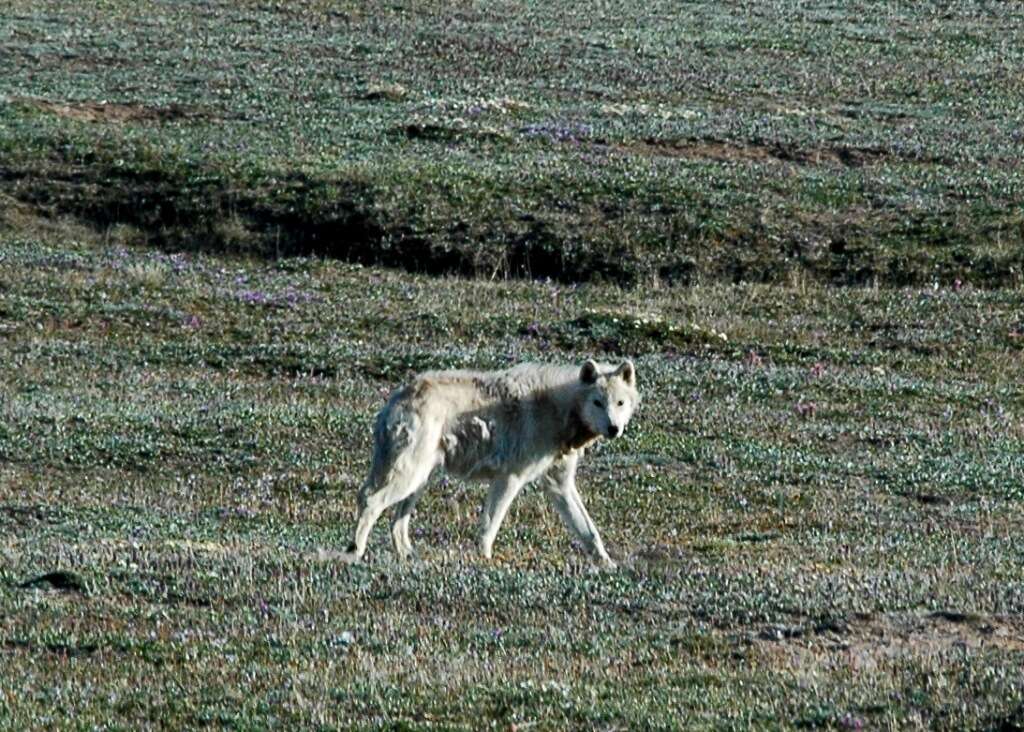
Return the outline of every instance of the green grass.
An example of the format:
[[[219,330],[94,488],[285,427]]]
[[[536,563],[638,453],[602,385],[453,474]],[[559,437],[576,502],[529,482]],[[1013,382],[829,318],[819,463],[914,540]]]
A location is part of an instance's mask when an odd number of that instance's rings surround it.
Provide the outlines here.
[[[979,286],[1017,285],[1024,271],[1020,117],[1024,111],[1022,12],[1013,2],[946,10],[929,3],[714,3],[640,2],[594,7],[568,3],[417,2],[183,3],[147,7],[121,0],[81,8],[39,0],[12,0],[0,13],[0,59],[10,71],[0,81],[0,193],[45,211],[72,214],[102,230],[119,222],[136,226],[147,241],[169,248],[324,255],[421,271],[645,284],[653,279],[685,283],[788,282],[795,276],[830,283],[917,285],[970,281]]]
[[[632,291],[612,287],[438,279],[317,259],[254,260],[126,248],[68,222],[40,221],[33,233],[0,235],[0,395],[0,655],[0,728],[75,726],[384,728],[575,727],[994,727],[1020,719],[1024,626],[1019,526],[1024,518],[1020,292],[1007,290],[885,290],[720,286]],[[625,439],[594,448],[580,475],[586,500],[622,570],[595,574],[537,491],[527,491],[514,506],[490,564],[472,555],[481,489],[457,482],[431,490],[413,521],[421,563],[396,563],[382,528],[372,538],[368,565],[348,568],[329,557],[349,542],[357,487],[369,463],[371,420],[388,390],[416,369],[463,365],[496,367],[526,359],[566,361],[633,354],[646,401]],[[18,585],[53,570],[73,573],[79,589]]]
[[[0,729],[384,729],[1019,729],[1024,726],[1024,450],[1021,119],[1024,16],[1014,3],[683,3],[175,2],[10,0],[0,17],[0,233]],[[577,362],[633,357],[645,401],[624,438],[594,447],[581,467],[580,489],[620,571],[595,572],[536,489],[516,501],[488,563],[473,553],[482,488],[453,480],[433,486],[412,521],[420,562],[398,563],[380,526],[364,566],[348,567],[331,558],[350,541],[357,489],[369,465],[371,421],[392,388],[423,368],[499,368],[526,360]]]

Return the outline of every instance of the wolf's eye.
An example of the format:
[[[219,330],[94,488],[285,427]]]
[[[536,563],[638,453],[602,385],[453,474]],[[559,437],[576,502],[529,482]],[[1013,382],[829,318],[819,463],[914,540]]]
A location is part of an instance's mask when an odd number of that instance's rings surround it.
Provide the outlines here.
[[[599,407],[599,408],[603,406],[601,401],[599,399],[595,399],[593,402],[595,406]]]
[[[620,400],[621,401],[618,401],[617,405],[621,407],[622,406],[624,405],[624,401]]]

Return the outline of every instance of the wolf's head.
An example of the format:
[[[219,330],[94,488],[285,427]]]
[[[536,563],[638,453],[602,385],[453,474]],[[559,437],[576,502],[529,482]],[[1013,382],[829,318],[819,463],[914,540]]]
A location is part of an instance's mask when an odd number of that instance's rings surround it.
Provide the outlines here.
[[[600,366],[592,360],[588,360],[581,369],[579,377],[585,388],[582,392],[579,411],[580,419],[594,433],[611,438],[615,438],[623,433],[639,401],[639,394],[636,388],[635,366],[628,359],[616,368]]]

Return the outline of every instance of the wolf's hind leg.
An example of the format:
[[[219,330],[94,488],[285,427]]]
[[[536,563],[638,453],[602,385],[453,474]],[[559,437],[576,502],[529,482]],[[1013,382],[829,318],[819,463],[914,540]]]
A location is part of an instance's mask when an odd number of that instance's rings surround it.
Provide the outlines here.
[[[392,536],[396,552],[403,559],[409,559],[413,554],[413,549],[409,532],[410,519],[416,505],[425,492],[425,486],[395,505],[391,528]]]
[[[412,442],[401,450],[389,466],[374,465],[371,471],[371,477],[360,493],[359,502],[359,514],[353,542],[348,548],[343,560],[351,562],[359,561],[365,553],[370,533],[375,523],[386,509],[411,497],[421,489],[440,460],[441,456],[438,446],[440,426],[434,428],[424,425],[417,433]],[[374,479],[383,476],[379,483]]]

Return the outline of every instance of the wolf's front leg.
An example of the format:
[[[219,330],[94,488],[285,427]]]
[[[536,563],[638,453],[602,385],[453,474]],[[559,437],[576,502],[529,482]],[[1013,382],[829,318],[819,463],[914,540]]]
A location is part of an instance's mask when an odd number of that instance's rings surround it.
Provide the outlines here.
[[[492,555],[492,547],[498,531],[512,502],[522,487],[522,481],[512,475],[494,480],[492,483],[481,515],[479,549],[482,557],[489,560]]]
[[[545,476],[544,483],[547,496],[569,530],[582,542],[589,553],[607,568],[615,568],[615,564],[608,555],[595,524],[587,512],[575,483],[575,475],[579,457],[577,453],[572,453],[555,463]]]

